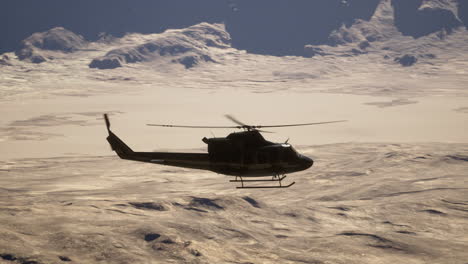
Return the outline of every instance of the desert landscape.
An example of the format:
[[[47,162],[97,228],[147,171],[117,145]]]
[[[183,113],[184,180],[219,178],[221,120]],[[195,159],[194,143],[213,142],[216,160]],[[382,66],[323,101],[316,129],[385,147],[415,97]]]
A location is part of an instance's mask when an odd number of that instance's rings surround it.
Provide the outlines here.
[[[121,34],[111,31],[91,37],[79,27],[64,22],[43,30],[34,29],[14,45],[3,42],[0,57],[0,190],[0,263],[362,263],[468,263],[468,89],[468,57],[467,6],[463,0],[426,1],[370,0],[317,2],[308,7],[316,15],[336,10],[340,23],[334,24],[327,20],[311,29],[315,36],[307,36],[299,27],[288,34],[270,12],[284,25],[290,23],[290,7],[305,19],[313,16],[300,13],[301,3],[285,5],[284,1],[272,1],[263,9],[250,1],[229,1],[222,4],[229,14],[222,20],[213,3],[213,18],[208,16],[187,25],[149,31],[147,25],[140,31],[128,29]],[[297,183],[288,189],[262,190],[258,189],[238,190],[228,176],[211,172],[120,160],[109,148],[103,113],[109,113],[113,131],[136,151],[158,151],[207,152],[202,137],[224,137],[235,130],[148,128],[147,123],[197,125],[232,125],[223,115],[232,114],[249,124],[305,123],[344,119],[348,122],[301,128],[277,128],[263,137],[275,142],[289,142],[301,153],[313,159],[315,164],[307,170],[289,175],[286,181]],[[262,23],[247,25],[254,17],[270,23],[271,29],[262,28]]]

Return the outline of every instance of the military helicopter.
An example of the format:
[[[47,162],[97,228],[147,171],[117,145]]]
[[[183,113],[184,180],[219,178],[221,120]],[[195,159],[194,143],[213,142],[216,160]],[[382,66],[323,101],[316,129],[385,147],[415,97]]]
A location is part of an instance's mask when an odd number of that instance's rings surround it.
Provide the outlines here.
[[[280,125],[248,125],[229,115],[225,116],[238,126],[198,126],[180,125],[146,124],[150,126],[181,128],[241,129],[244,131],[231,133],[226,137],[203,138],[202,141],[208,145],[208,153],[186,153],[164,152],[135,152],[110,130],[110,124],[108,116],[104,114],[108,134],[107,141],[120,158],[130,160],[172,166],[213,171],[217,173],[236,177],[229,182],[240,183],[239,189],[246,188],[287,188],[292,186],[295,182],[283,186],[282,181],[286,178],[286,174],[305,170],[313,165],[313,160],[297,152],[287,141],[283,143],[275,143],[265,140],[261,133],[269,132],[260,129],[264,128],[304,126],[344,122],[345,120],[311,123]],[[252,182],[278,182],[278,185],[260,186],[245,185]]]

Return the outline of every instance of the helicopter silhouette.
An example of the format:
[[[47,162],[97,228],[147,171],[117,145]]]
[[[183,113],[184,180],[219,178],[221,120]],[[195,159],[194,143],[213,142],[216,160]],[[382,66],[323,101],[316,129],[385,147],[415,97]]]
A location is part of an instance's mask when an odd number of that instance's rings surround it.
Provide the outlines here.
[[[311,123],[280,125],[248,125],[229,115],[225,116],[238,126],[196,126],[180,125],[146,124],[150,126],[177,128],[223,128],[240,129],[244,131],[231,133],[225,137],[202,138],[202,141],[208,145],[208,153],[147,152],[135,152],[110,130],[110,122],[108,116],[104,114],[108,135],[107,139],[112,149],[122,159],[172,166],[213,171],[217,173],[236,177],[229,182],[242,183],[236,188],[287,188],[292,186],[295,182],[283,186],[282,181],[286,178],[286,174],[306,170],[314,164],[313,160],[297,152],[287,141],[283,143],[276,143],[265,140],[261,133],[270,133],[261,128],[304,126],[344,122],[345,120]],[[251,182],[278,182],[278,185],[256,186],[245,186]]]

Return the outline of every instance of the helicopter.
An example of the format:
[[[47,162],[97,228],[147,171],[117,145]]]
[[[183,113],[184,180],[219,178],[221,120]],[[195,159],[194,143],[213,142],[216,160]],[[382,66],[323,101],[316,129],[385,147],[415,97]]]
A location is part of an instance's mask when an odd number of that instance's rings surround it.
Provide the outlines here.
[[[231,133],[225,137],[202,138],[202,141],[208,145],[208,153],[147,152],[135,152],[110,130],[110,122],[108,116],[104,114],[108,135],[107,139],[112,149],[122,159],[151,163],[155,164],[212,171],[216,173],[236,177],[229,182],[241,183],[236,188],[240,189],[249,188],[288,188],[295,184],[295,182],[283,186],[282,181],[286,178],[286,174],[306,170],[314,164],[313,160],[297,152],[289,142],[275,143],[266,140],[261,133],[272,133],[261,129],[266,128],[305,126],[343,122],[347,120],[310,123],[281,125],[248,125],[229,115],[225,116],[238,125],[234,126],[201,126],[181,125],[147,124],[149,126],[176,128],[242,129],[244,131]],[[253,182],[277,182],[277,185],[246,185]]]

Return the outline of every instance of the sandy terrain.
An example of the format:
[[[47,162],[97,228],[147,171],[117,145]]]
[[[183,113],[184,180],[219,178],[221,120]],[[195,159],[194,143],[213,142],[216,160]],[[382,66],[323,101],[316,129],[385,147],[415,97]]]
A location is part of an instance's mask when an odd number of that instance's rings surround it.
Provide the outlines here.
[[[300,150],[317,161],[312,169],[288,177],[298,183],[288,190],[236,190],[226,176],[205,172],[122,161],[115,157],[92,157],[24,159],[2,164],[0,212],[0,252],[4,263],[39,263],[62,263],[63,259],[76,263],[462,263],[466,263],[468,236],[467,222],[468,204],[466,173],[468,159],[467,144],[353,144],[349,143],[306,147]]]

